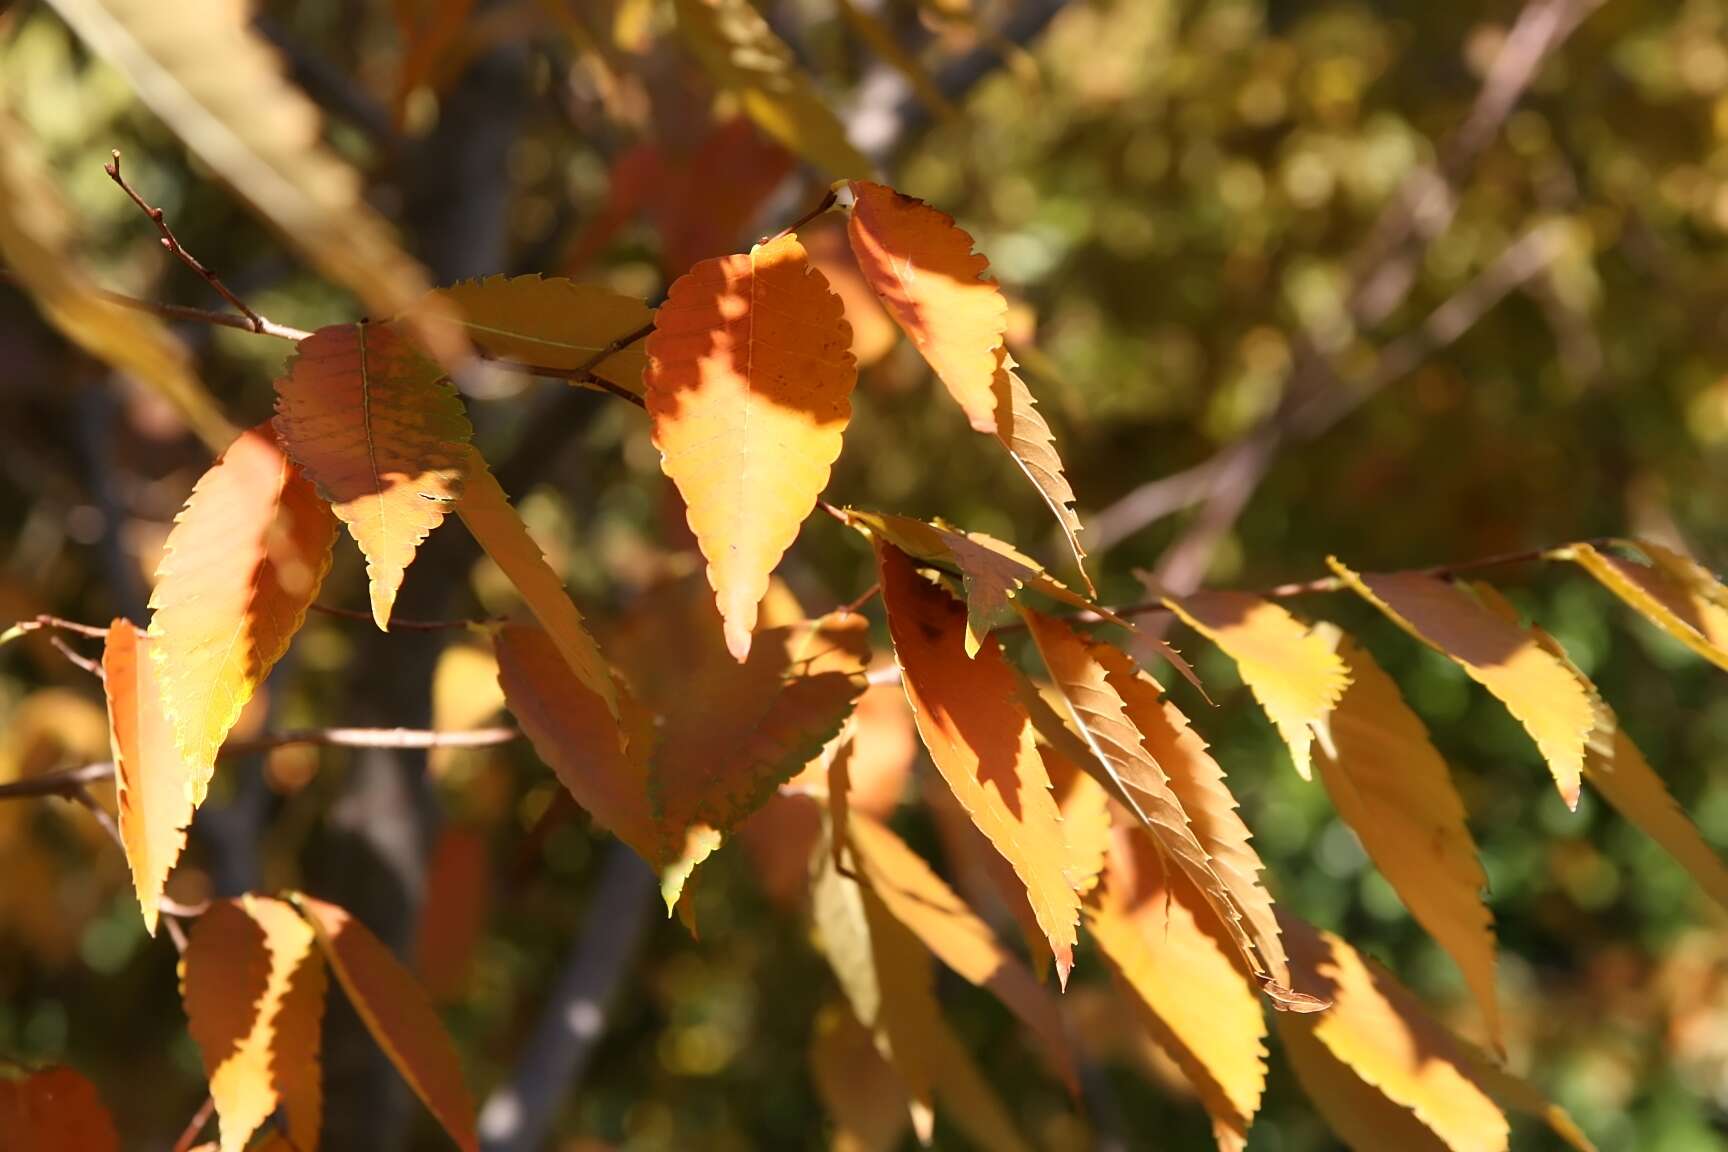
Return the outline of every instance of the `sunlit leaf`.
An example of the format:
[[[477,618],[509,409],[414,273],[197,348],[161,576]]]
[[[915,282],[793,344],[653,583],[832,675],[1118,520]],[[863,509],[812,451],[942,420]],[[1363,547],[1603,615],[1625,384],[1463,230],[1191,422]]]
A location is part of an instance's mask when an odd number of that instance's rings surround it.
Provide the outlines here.
[[[844,1005],[833,1004],[820,1011],[812,1027],[810,1053],[812,1078],[834,1127],[829,1152],[897,1152],[909,1123],[907,1095],[894,1069],[880,1054],[870,1033]]]
[[[840,301],[808,263],[795,236],[785,236],[744,254],[704,261],[673,285],[647,344],[646,402],[663,468],[686,502],[689,524],[707,561],[731,652],[741,663],[748,654],[759,602],[766,593],[769,577],[826,485],[851,413],[850,396],[857,375]]]
[[[385,630],[405,572],[421,543],[461,496],[472,428],[454,387],[441,370],[391,325],[363,324],[327,326],[300,342],[284,376],[278,379],[275,430],[286,450],[347,527],[366,558],[373,616],[379,628]]]
[[[601,353],[650,324],[653,313],[642,300],[597,286],[558,277],[496,275],[461,282],[433,293],[454,308],[474,346],[489,357],[567,370],[588,369],[621,389],[640,395],[646,358],[639,343],[615,351],[596,361]]]
[[[1673,638],[1718,667],[1728,670],[1728,610],[1693,582],[1680,575],[1691,564],[1691,571],[1702,572],[1688,559],[1640,542],[1637,546],[1659,562],[1648,564],[1604,553],[1588,544],[1572,545],[1560,552],[1579,564],[1609,590]]]
[[[1514,623],[1506,621],[1444,580],[1419,572],[1358,575],[1332,557],[1327,562],[1347,584],[1413,636],[1446,655],[1505,704],[1535,740],[1568,807],[1576,808],[1586,740],[1595,720],[1591,698],[1573,673]]]
[[[118,1152],[120,1146],[115,1124],[93,1085],[77,1071],[64,1065],[55,1065],[14,1078],[0,1073],[0,1147],[38,1152]]]
[[[998,350],[998,366],[992,383],[996,399],[996,434],[1017,464],[1038,491],[1055,518],[1089,595],[1097,595],[1084,566],[1086,554],[1077,537],[1082,528],[1074,507],[1075,497],[1054,444],[1054,435],[1005,347]]]
[[[164,708],[172,724],[194,805],[203,801],[218,750],[244,707],[297,632],[328,571],[338,524],[325,504],[280,448],[266,423],[243,433],[199,480],[168,537],[151,602],[150,646]]]
[[[202,1055],[219,1122],[222,1152],[241,1152],[254,1132],[281,1107],[288,1133],[299,1147],[316,1148],[323,1114],[322,1078],[319,1056],[327,975],[311,928],[290,905],[274,899],[248,895],[238,900],[215,902],[194,922],[183,962],[182,991],[190,1031]]]

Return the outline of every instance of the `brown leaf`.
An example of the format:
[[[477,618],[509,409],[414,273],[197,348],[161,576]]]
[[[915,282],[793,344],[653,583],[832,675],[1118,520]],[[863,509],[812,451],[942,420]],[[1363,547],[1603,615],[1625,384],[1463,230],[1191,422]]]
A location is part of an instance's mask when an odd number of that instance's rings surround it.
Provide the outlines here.
[[[55,1065],[15,1078],[0,1075],[0,1147],[21,1152],[118,1152],[120,1144],[112,1118],[92,1084],[78,1072],[64,1065]]]
[[[436,291],[433,296],[447,305],[437,312],[455,312],[474,345],[488,357],[568,370],[585,369],[627,391],[641,396],[646,357],[639,344],[617,350],[595,363],[595,356],[650,323],[653,313],[642,300],[598,286],[556,277],[495,275],[461,282]]]
[[[1054,435],[1038,407],[1031,392],[1017,371],[1014,360],[1005,347],[998,349],[998,364],[992,386],[996,404],[996,435],[1046,503],[1055,518],[1089,596],[1097,594],[1084,565],[1086,553],[1077,536],[1083,528],[1074,507],[1075,496],[1055,447]]]

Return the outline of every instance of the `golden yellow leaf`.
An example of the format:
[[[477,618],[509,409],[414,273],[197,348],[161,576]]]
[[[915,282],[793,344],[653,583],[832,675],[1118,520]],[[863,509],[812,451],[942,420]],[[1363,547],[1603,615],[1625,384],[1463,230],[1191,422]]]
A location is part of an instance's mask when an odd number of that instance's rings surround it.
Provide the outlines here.
[[[478,1152],[473,1101],[464,1082],[458,1053],[423,990],[404,966],[358,921],[342,908],[296,893],[290,898],[315,931],[317,940],[354,1009],[376,1041],[419,1098],[463,1152]]]
[[[55,1065],[17,1077],[0,1074],[0,1147],[28,1152],[118,1152],[120,1146],[115,1124],[93,1085],[77,1071],[64,1065]]]
[[[944,780],[977,827],[1016,871],[1050,948],[1063,983],[1072,967],[1079,905],[1078,878],[1071,874],[1066,835],[1025,707],[1019,699],[1015,677],[995,639],[987,639],[970,659],[966,651],[966,611],[945,592],[919,576],[906,554],[880,539],[876,545],[884,602],[904,688],[922,738]]]
[[[1082,528],[1074,507],[1075,497],[1054,444],[1054,436],[1031,392],[1017,371],[1012,357],[1004,347],[998,350],[998,366],[992,383],[996,399],[996,434],[1014,461],[1033,484],[1056,519],[1089,596],[1097,594],[1084,565],[1086,554],[1077,537]]]
[[[432,728],[442,730],[463,730],[487,725],[504,707],[504,699],[498,684],[497,662],[491,649],[478,638],[471,636],[449,642],[439,653],[434,671],[432,690]],[[434,777],[442,779],[467,758],[486,755],[488,750],[472,750],[453,748],[433,748],[428,754],[429,771]]]
[[[646,403],[663,469],[686,502],[688,522],[707,561],[731,652],[740,663],[747,657],[758,610],[772,572],[825,488],[851,414],[850,395],[857,375],[841,303],[807,261],[797,238],[788,235],[739,255],[703,261],[673,285],[647,342]]]
[[[14,120],[0,99],[0,258],[19,278],[50,323],[83,351],[160,392],[214,452],[218,452],[238,434],[197,378],[185,347],[159,319],[102,297],[73,253],[74,228],[58,190],[22,125]]]
[[[320,115],[314,103],[284,78],[277,54],[252,27],[250,7],[230,0],[179,0],[168,8],[152,0],[53,0],[52,6],[90,47],[117,69],[140,97],[195,154],[324,274],[357,294],[372,315],[390,316],[418,300],[427,290],[424,273],[395,243],[384,220],[365,203],[360,173],[321,144]],[[464,345],[451,339],[457,330],[447,325],[421,325],[418,333],[441,360],[452,364],[464,355]]]
[[[737,96],[747,114],[767,133],[836,179],[868,174],[874,166],[849,143],[844,128],[795,61],[790,49],[774,32],[750,0],[675,0],[679,31],[716,86]]]
[[[1587,544],[1575,544],[1559,551],[1576,562],[1610,591],[1673,638],[1718,667],[1728,670],[1728,610],[1689,580],[1677,575],[1690,560],[1668,552],[1659,563],[1647,564],[1604,553]],[[1655,558],[1657,545],[1635,544]]]
[[[1001,945],[994,933],[934,871],[893,832],[864,813],[854,813],[846,826],[858,874],[891,914],[946,965],[972,984],[990,991],[1031,1030],[1053,1070],[1077,1093],[1078,1081],[1055,1002],[1027,968]]]
[[[182,852],[193,813],[190,780],[162,706],[155,665],[149,651],[151,640],[126,619],[117,619],[110,625],[103,656],[103,671],[118,800],[118,824],[139,905],[148,931],[154,936],[166,878]]]
[[[1573,673],[1520,627],[1493,612],[1446,581],[1424,573],[1357,574],[1331,556],[1327,563],[1346,584],[1410,634],[1457,663],[1467,674],[1503,702],[1534,739],[1568,808],[1576,808],[1586,739],[1594,724],[1594,710],[1590,696]]]
[[[1007,305],[998,285],[985,276],[989,260],[973,251],[973,238],[956,225],[952,217],[917,199],[870,181],[852,180],[850,186],[854,199],[848,230],[853,250],[867,281],[928,362],[977,432],[998,433],[996,378],[1006,325]]]
[[[963,531],[939,521],[931,523],[904,516],[846,508],[840,512],[846,522],[872,538],[883,540],[911,557],[961,578],[967,598],[966,651],[971,656],[993,628],[1015,620],[1014,605],[1021,590],[1026,588],[1131,629],[1132,625],[1048,575],[1038,564],[1009,545],[983,533]]]
[[[1289,748],[1299,775],[1305,780],[1311,777],[1311,742],[1314,729],[1338,700],[1348,680],[1338,656],[1310,635],[1307,628],[1278,605],[1247,594],[1232,592],[1205,592],[1178,599],[1166,597],[1164,602],[1177,616],[1223,650],[1236,664],[1239,673]]]
[[[1419,1134],[1423,1128],[1449,1152],[1501,1152],[1508,1147],[1509,1125],[1477,1074],[1465,1047],[1386,971],[1331,934],[1286,913],[1280,917],[1292,966],[1303,986],[1323,989],[1333,1004],[1327,1012],[1309,1015],[1278,1014],[1276,1024],[1301,1078],[1329,1122],[1359,1152],[1383,1152],[1388,1148],[1434,1146]],[[1310,1065],[1303,1057],[1320,1049],[1350,1072]],[[1375,1094],[1404,1113],[1366,1104]],[[1384,1117],[1397,1126],[1388,1130],[1376,1122]],[[1402,1123],[1405,1115],[1419,1122],[1420,1129]]]
[[[1138,1022],[1172,1058],[1195,1089],[1219,1133],[1221,1146],[1242,1141],[1258,1110],[1266,1079],[1265,1021],[1256,991],[1243,975],[1228,945],[1203,926],[1213,915],[1192,885],[1166,872],[1166,858],[1144,829],[1130,826],[1119,830],[1104,888],[1086,903],[1086,927],[1125,990]]]
[[[469,448],[464,466],[465,486],[456,510],[471,534],[516,588],[529,610],[541,624],[579,683],[599,698],[613,717],[621,718],[618,691],[609,668],[575,604],[477,450]]]
[[[316,1148],[324,1109],[319,1054],[327,976],[310,927],[292,907],[278,900],[249,895],[239,899],[214,902],[194,923],[183,960],[182,991],[190,1031],[202,1055],[219,1121],[222,1152],[242,1152],[256,1130],[281,1107],[289,1136],[300,1148]]]
[[[433,294],[454,307],[473,344],[488,357],[570,370],[586,368],[620,388],[641,396],[646,357],[639,343],[614,351],[595,363],[590,363],[609,347],[641,330],[652,321],[653,313],[642,300],[593,285],[558,277],[497,275],[460,282]]]
[[[1496,1048],[1503,1042],[1495,983],[1495,945],[1492,917],[1481,896],[1487,881],[1467,825],[1464,806],[1420,719],[1405,705],[1396,685],[1361,646],[1333,626],[1322,623],[1313,633],[1337,652],[1349,671],[1352,683],[1318,731],[1321,777],[1341,819],[1357,833],[1365,850],[1413,916],[1455,960],[1474,996]]]
[[[1232,893],[1213,868],[1208,853],[1200,843],[1164,769],[1147,750],[1105,665],[1107,645],[1083,640],[1066,622],[1025,609],[1022,614],[1071,722],[1091,753],[1088,759],[1115,787],[1116,793],[1198,891],[1210,912],[1239,953],[1247,970],[1256,975],[1270,975],[1266,964],[1244,926]],[[1117,668],[1125,672],[1129,667],[1124,656]]]
[[[456,389],[436,363],[426,358],[394,326],[364,323],[324,327],[299,343],[285,375],[276,381],[277,402],[274,426],[283,446],[343,522],[366,557],[373,617],[384,631],[405,572],[420,544],[462,495],[472,429]]]
[[[1125,654],[1107,645],[1093,643],[1089,650],[1106,672],[1108,684],[1120,694],[1127,717],[1140,734],[1142,745],[1164,774],[1212,868],[1241,915],[1243,930],[1248,934],[1273,983],[1283,989],[1290,988],[1290,974],[1271,897],[1259,877],[1265,867],[1250,843],[1251,835],[1228,788],[1223,769],[1209,753],[1206,744],[1175,705],[1162,697],[1162,687],[1154,678],[1137,668]]]
[[[1384,1152],[1390,1148],[1403,1152],[1457,1152],[1404,1107],[1388,1098],[1339,1059],[1308,1029],[1280,1027],[1280,1040],[1286,1061],[1294,1071],[1298,1083],[1343,1145],[1355,1152]]]
[[[329,567],[338,524],[312,487],[280,449],[267,423],[244,432],[200,479],[168,535],[151,602],[150,648],[163,705],[174,730],[193,805],[203,800],[219,749],[246,703],[287,648],[315,598]]]

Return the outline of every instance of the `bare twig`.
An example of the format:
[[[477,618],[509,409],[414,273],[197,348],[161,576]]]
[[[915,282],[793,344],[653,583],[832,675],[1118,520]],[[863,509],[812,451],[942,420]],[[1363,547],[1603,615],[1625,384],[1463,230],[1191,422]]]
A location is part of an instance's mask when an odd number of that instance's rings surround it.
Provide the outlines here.
[[[99,679],[105,680],[105,672],[100,662],[86,657],[74,650],[64,639],[57,635],[49,637],[49,642],[71,663],[75,666]]]
[[[86,785],[111,779],[114,773],[113,763],[102,762],[27,777],[0,785],[0,799],[10,799],[53,796],[73,796],[74,790]]]
[[[99,298],[121,307],[153,314],[168,319],[231,328],[297,342],[310,336],[311,332],[276,323],[265,319],[263,329],[256,328],[252,320],[243,315],[188,306],[158,303],[99,288],[94,294]],[[10,269],[0,268],[0,282],[25,287],[23,279]]]
[[[249,321],[254,332],[261,333],[265,331],[266,321],[227,287],[218,276],[184,248],[166,221],[162,210],[149,204],[127,181],[121,171],[121,152],[115,148],[111,153],[111,162],[104,166],[104,170],[111,179],[155,225],[160,234],[163,247],[191,270],[202,278],[235,309]]]
[[[197,1145],[199,1136],[208,1124],[214,1112],[214,1097],[207,1096],[203,1103],[190,1120],[170,1152],[190,1152]]]
[[[817,218],[834,206],[837,200],[837,192],[831,187],[818,204],[773,236],[763,238],[758,242],[766,244],[794,233],[799,229]]]
[[[45,629],[56,629],[92,638],[105,638],[108,632],[106,627],[89,625],[45,614],[40,614],[32,618],[15,624],[0,633],[0,646],[23,635]]]

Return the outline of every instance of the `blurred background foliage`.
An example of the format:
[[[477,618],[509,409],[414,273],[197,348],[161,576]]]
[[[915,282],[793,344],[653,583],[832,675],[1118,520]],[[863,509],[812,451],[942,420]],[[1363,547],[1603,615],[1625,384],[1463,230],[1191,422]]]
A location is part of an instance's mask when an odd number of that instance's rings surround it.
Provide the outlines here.
[[[1552,57],[1457,189],[1456,213],[1423,248],[1407,298],[1366,326],[1349,311],[1358,253],[1387,204],[1465,118],[1516,10],[1487,0],[1068,0],[1019,29],[1020,4],[898,0],[867,6],[953,95],[954,111],[870,99],[907,82],[875,58],[831,0],[787,0],[765,8],[893,184],[957,215],[1016,301],[1010,338],[1056,430],[1085,517],[1149,481],[1202,462],[1276,410],[1306,342],[1317,341],[1346,383],[1370,378],[1379,351],[1467,287],[1533,227],[1549,240],[1547,261],[1465,331],[1318,439],[1286,446],[1214,554],[1207,583],[1249,588],[1318,575],[1329,552],[1364,570],[1415,567],[1617,533],[1679,543],[1718,568],[1728,555],[1728,1],[1607,0]],[[330,116],[329,135],[425,255],[453,242],[448,228],[493,229],[497,255],[481,268],[428,259],[446,277],[495,271],[567,273],[655,299],[684,265],[780,227],[820,194],[779,150],[735,123],[672,36],[670,6],[646,0],[477,4],[446,41],[412,54],[403,28],[439,4],[264,3],[260,20]],[[1300,604],[1357,632],[1393,674],[1451,762],[1490,876],[1511,1055],[1606,1148],[1685,1152],[1728,1143],[1728,933],[1677,867],[1591,796],[1568,814],[1523,732],[1455,668],[1340,596]],[[823,1147],[824,1120],[805,1054],[816,1015],[834,993],[798,919],[762,890],[749,855],[733,848],[714,860],[696,891],[701,938],[656,917],[629,968],[604,1042],[559,1119],[559,1148],[726,1149]],[[163,535],[207,456],[163,402],[67,350],[11,288],[0,291],[0,616],[140,617]],[[167,1147],[205,1092],[176,996],[173,951],[144,935],[118,854],[79,808],[43,800],[0,807],[0,1054],[71,1061],[96,1078],[134,1148]],[[420,960],[484,1092],[506,1072],[582,923],[607,847],[524,748],[435,756],[438,839],[425,845]],[[0,5],[0,90],[42,144],[104,284],[147,297],[214,305],[101,171],[112,147],[192,250],[270,317],[308,329],[355,313],[217,184],[40,3]],[[688,543],[639,413],[556,385],[509,379],[469,399],[487,456],[503,466],[585,607],[629,619],[645,586],[690,567]],[[1381,958],[1470,1035],[1479,1032],[1455,968],[1408,917],[1315,784],[1303,784],[1227,662],[1180,632],[1218,706],[1174,690],[1227,769],[1281,901]],[[933,394],[926,367],[877,314],[851,313],[867,370],[829,500],[954,519],[1051,558],[1048,514],[998,451]],[[1563,640],[1713,844],[1728,851],[1728,698],[1716,673],[1572,571],[1526,566],[1503,573],[1518,604]],[[1083,951],[1064,1006],[1092,1074],[1077,1112],[987,995],[944,976],[943,1003],[1034,1141],[1048,1148],[1209,1148],[1205,1118],[1171,1064],[1125,1027],[1102,970]],[[179,899],[299,881],[353,758],[302,748],[229,765],[171,889]],[[0,662],[0,780],[107,757],[99,692],[54,650],[31,639]],[[395,675],[353,623],[315,616],[241,731],[344,722]],[[206,385],[240,425],[266,419],[286,346],[231,330],[187,328]],[[869,554],[842,527],[818,520],[787,559],[786,580],[812,611],[851,599],[871,582]],[[514,83],[502,165],[476,174],[433,147],[482,75]],[[485,654],[457,638],[438,656],[433,721],[453,728],[486,722],[498,707]],[[1178,514],[1138,526],[1095,556],[1103,599],[1126,603],[1186,523]],[[1272,1088],[1249,1145],[1260,1152],[1330,1148],[1330,1139],[1274,1056]],[[412,570],[409,588],[436,583],[456,614],[508,606],[498,575],[459,553]],[[914,783],[897,823],[939,862],[944,844]],[[324,600],[360,604],[364,573],[343,551]],[[1518,1148],[1551,1139],[1523,1124]]]

